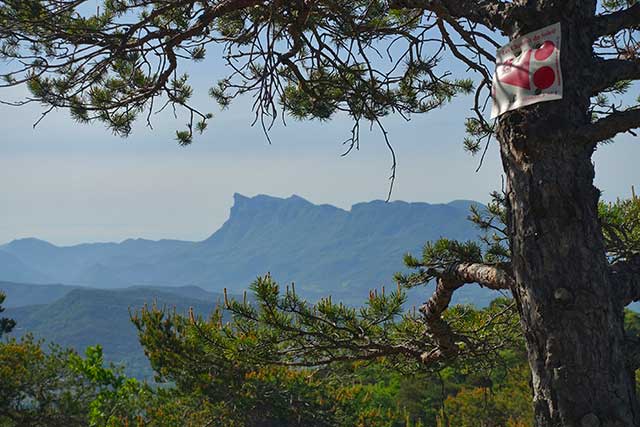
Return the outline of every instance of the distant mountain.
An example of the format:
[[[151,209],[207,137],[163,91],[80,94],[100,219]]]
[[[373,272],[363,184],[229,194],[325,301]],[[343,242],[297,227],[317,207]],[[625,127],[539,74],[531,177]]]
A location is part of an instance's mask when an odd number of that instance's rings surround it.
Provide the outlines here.
[[[73,290],[79,287],[59,284],[52,284],[48,285],[8,282],[0,281],[0,291],[4,292],[7,297],[3,305],[9,308],[33,305],[49,304],[61,298]]]
[[[376,201],[356,204],[348,211],[328,205],[315,205],[297,195],[285,199],[261,195],[252,198],[236,194],[229,218],[222,227],[203,242],[190,242],[171,240],[154,241],[139,239],[126,240],[120,243],[99,243],[60,247],[38,239],[20,239],[0,247],[0,280],[40,283],[58,283],[106,288],[128,287],[133,285],[162,286],[197,286],[207,290],[220,292],[225,286],[236,293],[246,288],[256,277],[269,271],[280,283],[295,281],[299,290],[311,299],[330,294],[349,303],[360,303],[371,288],[392,284],[392,274],[403,269],[402,257],[407,251],[418,252],[425,242],[444,236],[464,240],[477,238],[477,232],[467,218],[471,201],[456,201],[446,204],[438,204]],[[488,299],[487,295],[472,288],[461,300],[483,303]]]
[[[60,298],[47,304],[8,308],[4,314],[16,320],[17,325],[12,334],[19,336],[29,331],[37,337],[83,352],[87,346],[99,344],[103,346],[106,361],[125,364],[127,373],[139,377],[150,378],[152,372],[148,362],[139,344],[135,327],[130,321],[129,309],[134,311],[142,307],[145,303],[151,304],[155,301],[159,307],[175,308],[180,313],[185,313],[191,306],[197,314],[207,316],[222,299],[222,294],[213,294],[194,287],[184,288],[163,288],[136,287],[116,290],[105,290],[82,288],[71,289]],[[0,284],[0,289],[4,289],[5,284]]]
[[[51,281],[45,274],[33,269],[20,260],[18,257],[4,250],[0,246],[0,279],[9,281],[22,282],[45,283]]]
[[[194,245],[194,243],[171,240],[154,241],[142,239],[129,239],[119,243],[99,243],[83,244],[65,247],[60,247],[39,239],[29,238],[13,241],[0,247],[0,252],[14,257],[40,276],[38,280],[17,280],[6,276],[4,264],[0,262],[0,280],[20,281],[34,283],[42,283],[61,282],[71,284],[106,287],[123,287],[131,285],[135,278],[135,271],[143,271],[146,264],[153,263],[156,258],[167,254],[171,254],[184,248]],[[123,273],[122,278],[118,270],[122,268],[131,270],[129,274]]]

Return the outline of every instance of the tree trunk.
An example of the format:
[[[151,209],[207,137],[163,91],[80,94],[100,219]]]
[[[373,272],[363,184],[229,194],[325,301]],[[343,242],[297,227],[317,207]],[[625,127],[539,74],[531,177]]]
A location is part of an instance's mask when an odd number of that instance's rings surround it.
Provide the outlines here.
[[[640,415],[636,401],[633,371],[626,369],[623,348],[623,306],[611,290],[601,231],[597,215],[598,192],[592,185],[594,173],[590,157],[592,149],[570,141],[550,140],[531,147],[525,141],[514,138],[502,143],[503,160],[508,177],[509,226],[512,231],[512,260],[516,282],[515,297],[519,306],[533,377],[536,426],[594,427],[599,426],[640,426]]]
[[[513,270],[516,282],[514,294],[520,312],[533,378],[535,421],[537,427],[605,427],[640,426],[640,411],[635,393],[634,373],[626,365],[623,349],[623,307],[612,291],[597,208],[599,192],[593,185],[594,169],[591,159],[595,145],[566,137],[567,132],[589,123],[589,91],[582,86],[589,73],[592,48],[583,26],[595,11],[595,2],[546,2],[557,18],[545,23],[537,22],[533,27],[520,29],[520,34],[559,21],[563,22],[562,65],[565,87],[563,100],[543,103],[506,114],[501,118],[498,129],[503,165],[507,178],[508,225],[511,236]]]

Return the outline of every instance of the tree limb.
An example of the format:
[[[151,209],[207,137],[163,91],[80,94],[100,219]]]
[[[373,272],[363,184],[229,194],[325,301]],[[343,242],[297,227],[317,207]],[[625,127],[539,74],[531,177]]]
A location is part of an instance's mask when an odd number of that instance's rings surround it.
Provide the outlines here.
[[[616,262],[610,268],[614,289],[619,296],[624,306],[636,301],[640,300],[640,254],[629,259]]]
[[[464,341],[463,337],[453,332],[450,326],[442,317],[444,311],[448,308],[455,291],[468,283],[477,283],[491,289],[509,289],[513,287],[514,281],[512,277],[504,268],[476,263],[459,263],[451,266],[438,277],[435,292],[427,302],[419,307],[430,334],[436,344],[436,348],[422,354],[421,359],[423,363],[428,364],[444,359],[449,359],[456,356],[460,351],[458,342]]]
[[[617,59],[612,59],[599,62],[594,68],[594,81],[591,93],[595,95],[610,88],[618,82],[632,80],[640,80],[640,59],[631,60]]]
[[[595,143],[607,140],[614,137],[619,133],[630,132],[634,129],[640,128],[640,108],[635,107],[627,110],[612,113],[605,117],[597,121],[578,130],[573,136],[590,143]]]
[[[506,3],[494,0],[478,0],[474,1],[470,0],[389,0],[389,7],[392,9],[422,9],[438,13],[444,11],[453,18],[457,19],[464,18],[492,29],[506,30],[511,16],[511,12],[516,6],[511,3]]]
[[[448,323],[442,319],[442,314],[448,307],[450,303],[454,292],[465,284],[463,282],[450,280],[439,278],[437,282],[436,290],[429,300],[419,308],[422,314],[429,331],[436,345],[436,348],[422,354],[421,359],[424,364],[430,364],[443,359],[449,359],[454,357],[459,353],[460,349],[456,341],[456,336],[451,329]]]
[[[640,28],[640,3],[635,3],[634,5],[626,9],[603,15],[597,16],[593,25],[593,34],[596,38],[608,35],[612,35],[624,29]]]
[[[465,283],[477,283],[484,287],[495,290],[506,290],[510,289],[514,286],[515,282],[509,270],[509,266],[505,265],[490,265],[475,263],[460,263],[455,266],[452,272],[457,278]]]
[[[457,47],[455,43],[451,38],[443,21],[439,19],[437,24],[443,38],[443,39],[451,51],[454,56],[464,63],[470,68],[480,73],[483,77],[484,80],[488,85],[491,81],[491,76],[487,69],[482,65],[464,55]]]

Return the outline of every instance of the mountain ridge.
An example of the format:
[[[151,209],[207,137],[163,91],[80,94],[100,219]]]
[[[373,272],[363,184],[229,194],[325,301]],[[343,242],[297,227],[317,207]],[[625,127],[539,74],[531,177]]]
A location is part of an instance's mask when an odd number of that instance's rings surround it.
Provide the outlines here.
[[[237,192],[233,194],[234,204],[229,211],[232,213],[234,207],[246,200],[254,202],[263,199],[269,199],[279,201],[301,201],[308,205],[321,208],[326,207],[347,213],[353,212],[354,208],[358,210],[363,206],[370,205],[401,205],[424,206],[446,206],[467,207],[472,204],[483,206],[483,203],[468,199],[455,199],[449,202],[438,203],[420,202],[410,202],[399,200],[395,200],[387,202],[380,199],[375,199],[370,201],[353,203],[349,209],[341,208],[327,203],[319,204],[315,204],[301,196],[294,194],[288,197],[278,197],[260,193],[253,196],[247,196]],[[113,246],[144,243],[163,243],[167,242],[190,243],[201,243],[209,239],[211,235],[205,239],[191,241],[187,240],[166,238],[160,239],[151,239],[139,237],[132,237],[117,241],[107,241],[85,242],[67,245],[56,244],[34,236],[13,239],[0,245],[0,250],[10,249],[15,244],[31,243],[58,249],[77,248],[96,245],[107,246]]]
[[[459,200],[437,204],[399,201],[387,202],[376,200],[353,204],[349,210],[326,204],[317,205],[297,195],[283,198],[261,194],[250,197],[235,192],[228,219],[217,230],[202,241],[125,239],[120,242],[85,243],[68,246],[58,246],[37,238],[17,239],[0,247],[0,256],[14,257],[13,267],[9,268],[0,263],[0,280],[35,283],[53,283],[100,288],[122,288],[136,285],[159,286],[198,286],[209,291],[221,291],[224,287],[236,292],[246,289],[256,276],[270,272],[281,282],[295,281],[304,296],[315,299],[330,293],[351,303],[360,302],[371,288],[390,281],[394,273],[403,269],[402,258],[405,253],[419,251],[427,241],[445,237],[462,240],[477,239],[477,232],[467,219],[469,206],[478,202]]]

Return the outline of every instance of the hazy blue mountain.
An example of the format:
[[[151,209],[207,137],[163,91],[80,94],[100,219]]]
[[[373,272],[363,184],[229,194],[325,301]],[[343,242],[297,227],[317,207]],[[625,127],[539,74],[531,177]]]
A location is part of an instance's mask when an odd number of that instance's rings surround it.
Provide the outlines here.
[[[222,227],[202,242],[135,240],[131,239],[120,243],[100,243],[61,247],[36,239],[22,239],[3,245],[0,249],[22,264],[0,264],[0,280],[16,281],[16,265],[24,265],[24,275],[42,275],[34,280],[24,280],[33,283],[48,283],[55,282],[93,287],[112,288],[136,285],[161,286],[181,286],[190,285],[217,292],[226,287],[235,292],[245,289],[256,277],[269,271],[280,282],[295,281],[299,290],[312,299],[329,294],[351,303],[358,303],[366,297],[369,289],[385,284],[392,285],[392,275],[403,268],[401,256],[408,251],[418,252],[425,242],[444,236],[464,240],[477,238],[477,232],[467,218],[471,201],[455,201],[448,204],[439,204],[375,201],[357,204],[346,210],[327,205],[315,205],[296,195],[285,199],[261,195],[249,198],[236,193],[229,218]],[[474,300],[479,293],[473,289],[463,300]]]
[[[44,283],[52,281],[46,275],[32,268],[19,259],[18,257],[4,250],[0,246],[0,279],[3,280],[21,282]]]
[[[52,281],[93,286],[121,287],[130,285],[133,277],[119,276],[118,268],[129,268],[146,265],[157,257],[177,251],[184,247],[192,246],[194,242],[186,242],[174,240],[166,240],[154,241],[142,239],[129,239],[119,243],[93,243],[62,247],[34,238],[28,238],[13,241],[0,247],[1,251],[13,255],[34,271],[40,273],[45,279],[29,281],[33,283],[44,283]],[[0,279],[9,280],[4,274],[4,266],[0,263]],[[143,270],[143,266],[138,269]]]
[[[4,292],[7,297],[3,305],[10,308],[33,305],[48,304],[61,298],[73,290],[79,287],[59,284],[44,285],[42,284],[33,284],[9,282],[0,281],[0,291]]]
[[[83,288],[72,289],[60,298],[47,304],[8,308],[4,314],[16,320],[17,325],[11,335],[18,336],[31,331],[35,336],[66,347],[71,347],[82,353],[87,346],[99,344],[103,346],[106,360],[125,365],[128,373],[140,377],[150,377],[151,369],[138,341],[136,329],[130,321],[130,310],[136,311],[146,303],[150,305],[155,301],[159,307],[175,308],[180,313],[185,313],[191,306],[197,314],[207,316],[222,299],[220,294],[216,295],[197,288],[163,288],[135,287],[123,289],[106,290]]]
[[[269,271],[281,282],[295,281],[299,288],[312,298],[330,294],[353,303],[360,302],[370,289],[385,283],[391,286],[393,274],[403,268],[402,257],[408,251],[419,251],[426,241],[445,236],[458,239],[474,239],[478,234],[467,219],[470,202],[459,202],[443,205],[398,202],[386,203],[379,201],[356,204],[348,212],[328,205],[317,206],[295,195],[287,200],[264,196],[249,198],[236,194],[229,220],[213,235],[187,252],[195,271],[189,274],[193,284],[218,290],[225,286],[236,288],[251,281],[257,275]],[[163,263],[166,268],[176,268],[178,263],[168,259]]]

